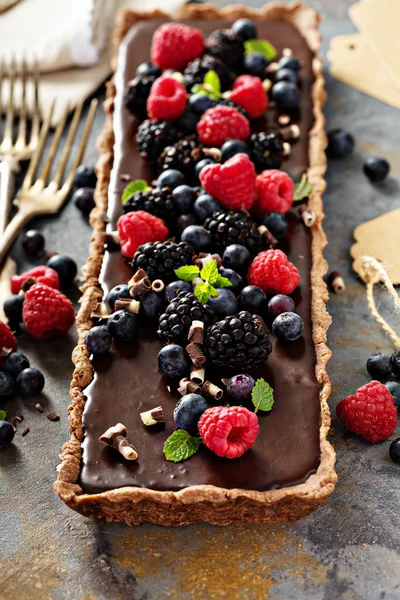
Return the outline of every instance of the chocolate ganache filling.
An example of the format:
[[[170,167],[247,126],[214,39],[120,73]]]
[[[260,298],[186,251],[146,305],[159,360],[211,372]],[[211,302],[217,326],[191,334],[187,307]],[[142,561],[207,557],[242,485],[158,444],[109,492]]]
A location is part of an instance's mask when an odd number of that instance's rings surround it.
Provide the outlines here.
[[[258,413],[261,430],[254,446],[239,459],[232,460],[221,458],[203,448],[189,460],[179,463],[167,462],[163,454],[163,443],[176,428],[173,418],[173,410],[179,396],[174,385],[157,371],[157,355],[161,347],[156,335],[156,326],[141,322],[140,332],[135,343],[126,347],[114,344],[109,354],[93,358],[94,375],[91,384],[84,390],[87,398],[83,419],[85,433],[80,483],[85,493],[96,493],[125,486],[177,491],[189,486],[206,484],[229,488],[265,490],[302,483],[317,469],[319,462],[320,388],[315,375],[316,356],[312,336],[311,307],[311,233],[295,216],[289,218],[289,233],[282,248],[299,270],[301,282],[293,297],[296,303],[296,311],[305,323],[304,337],[285,347],[274,339],[272,353],[268,361],[249,372],[255,378],[263,377],[274,389],[275,404],[272,411],[266,414]],[[129,32],[120,46],[115,80],[116,86],[115,110],[113,115],[115,136],[114,161],[109,192],[109,228],[114,230],[118,217],[122,214],[121,191],[124,185],[120,175],[129,174],[130,178],[152,180],[156,176],[150,165],[139,157],[135,139],[138,122],[123,106],[124,85],[134,76],[138,64],[149,60],[152,35],[161,22],[155,20],[138,23]],[[277,48],[279,55],[288,46],[302,62],[301,77],[301,101],[298,119],[291,119],[300,126],[300,138],[293,144],[290,156],[284,161],[283,168],[297,180],[308,168],[308,138],[313,122],[311,91],[313,82],[312,65],[313,54],[304,39],[291,24],[283,21],[258,21],[257,25],[259,38],[268,40]],[[119,422],[124,423],[139,454],[138,461],[125,461],[121,455],[99,443],[98,438],[109,427]],[[115,285],[128,282],[133,271],[118,252],[105,252],[100,282],[105,295]],[[159,405],[163,406],[166,422],[165,427],[145,428],[138,414]],[[230,27],[230,21],[214,21],[187,23],[201,29],[206,36],[216,29]],[[264,130],[276,127],[276,115],[270,109],[253,129]],[[221,369],[213,371],[212,365],[207,365],[207,377],[216,383],[234,373]]]

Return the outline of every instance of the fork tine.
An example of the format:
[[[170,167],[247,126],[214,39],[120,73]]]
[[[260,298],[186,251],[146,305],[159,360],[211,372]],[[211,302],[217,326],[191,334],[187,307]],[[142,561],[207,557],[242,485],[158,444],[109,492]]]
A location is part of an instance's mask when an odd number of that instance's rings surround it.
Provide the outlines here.
[[[1,56],[0,65],[0,115],[1,117],[3,107],[2,98],[3,84],[5,68],[4,62],[4,58],[2,57]]]
[[[4,139],[3,143],[6,148],[12,146],[13,135],[14,107],[14,94],[15,72],[15,60],[13,55],[10,62],[9,83],[9,99],[6,117],[6,120],[4,134]]]
[[[70,189],[71,189],[76,170],[81,162],[86,146],[90,133],[96,111],[98,103],[97,99],[92,99],[86,120],[84,129],[79,146],[72,165],[70,169],[66,180],[61,190],[65,193],[69,193]]]
[[[79,123],[79,121],[83,106],[83,101],[77,105],[72,120],[70,124],[68,133],[67,137],[59,164],[55,173],[52,179],[52,183],[56,184],[56,188],[58,188],[65,169],[66,164],[69,156],[72,145]]]
[[[25,145],[26,131],[26,85],[27,75],[26,60],[24,56],[21,63],[21,80],[22,84],[21,105],[19,113],[19,124],[18,135],[16,145],[22,147]]]
[[[40,116],[39,93],[39,73],[38,62],[35,57],[33,65],[33,72],[34,94],[34,101],[32,117],[32,123],[30,145],[32,147],[36,147],[39,138],[40,122]]]
[[[32,179],[35,173],[39,163],[41,157],[48,133],[55,104],[55,100],[53,100],[50,110],[44,122],[40,131],[39,139],[37,147],[32,157],[22,185],[22,190],[26,190],[30,187],[32,183]]]
[[[65,109],[61,119],[57,125],[47,156],[46,161],[40,174],[37,179],[40,180],[45,184],[51,168],[54,158],[56,154],[60,139],[62,134],[69,111],[69,106],[67,105]]]

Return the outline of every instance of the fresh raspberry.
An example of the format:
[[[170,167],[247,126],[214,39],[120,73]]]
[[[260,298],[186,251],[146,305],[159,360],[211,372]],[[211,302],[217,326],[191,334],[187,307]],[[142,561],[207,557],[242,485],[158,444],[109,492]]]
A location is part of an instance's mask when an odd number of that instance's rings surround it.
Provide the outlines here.
[[[0,321],[0,351],[3,349],[9,349],[14,353],[17,349],[17,345],[16,340],[11,330],[8,325]],[[0,355],[0,366],[1,366],[3,359]]]
[[[257,192],[257,197],[253,207],[254,213],[261,218],[270,212],[278,212],[283,214],[287,213],[293,204],[294,194],[294,183],[287,173],[276,169],[270,169],[262,172],[257,178],[256,184]]]
[[[167,23],[159,27],[155,32],[152,39],[151,56],[151,61],[163,70],[170,69],[179,71],[183,71],[191,61],[201,56],[205,47],[203,34],[197,29],[183,24],[175,23]]]
[[[197,131],[202,143],[208,146],[219,147],[223,145],[228,139],[232,139],[245,141],[250,135],[250,125],[248,119],[240,113],[234,108],[222,105],[218,105],[205,111],[197,125]]]
[[[173,77],[161,77],[153,83],[147,102],[147,111],[151,119],[156,120],[173,121],[182,115],[185,110],[186,106],[187,95],[185,87]]]
[[[300,282],[300,276],[297,269],[288,259],[286,255],[282,250],[276,249],[270,249],[260,253],[255,257],[248,270],[247,275],[247,280],[250,285],[255,285],[259,287],[267,293],[282,294],[291,294]]]
[[[168,230],[163,220],[152,215],[144,211],[138,211],[125,214],[120,217],[117,224],[121,245],[121,251],[123,255],[132,259],[136,251],[141,245],[150,242],[164,241],[168,235]]]
[[[263,88],[261,78],[249,75],[242,75],[235,80],[229,99],[234,102],[245,110],[251,118],[260,118],[267,108],[268,104],[268,98],[266,93]]]
[[[253,163],[245,153],[238,153],[228,160],[223,164],[216,164],[208,165],[201,170],[200,175],[200,181],[203,188],[212,196],[218,199],[224,208],[231,210],[237,210],[250,209],[255,199],[255,189],[256,175]]]
[[[397,409],[394,404],[394,400],[386,386],[375,380],[373,380],[361,387],[353,394],[341,400],[337,405],[336,412],[342,423],[346,428],[372,443],[377,443],[385,440],[390,437],[397,425]]]
[[[233,406],[229,407],[219,406],[207,409],[201,416],[198,424],[198,428],[202,441],[211,451],[215,452],[218,456],[232,459],[242,456],[248,449],[252,447],[259,432],[260,428],[256,414],[241,406]]]
[[[37,339],[46,340],[53,339],[62,335],[68,331],[74,322],[75,312],[70,300],[61,292],[41,283],[37,283],[30,288],[26,293],[23,308],[23,321],[28,332]]]
[[[11,290],[12,294],[18,294],[24,282],[29,278],[35,279],[37,283],[42,283],[56,289],[60,289],[60,283],[58,273],[52,268],[45,266],[37,266],[19,275],[15,275],[11,277]]]

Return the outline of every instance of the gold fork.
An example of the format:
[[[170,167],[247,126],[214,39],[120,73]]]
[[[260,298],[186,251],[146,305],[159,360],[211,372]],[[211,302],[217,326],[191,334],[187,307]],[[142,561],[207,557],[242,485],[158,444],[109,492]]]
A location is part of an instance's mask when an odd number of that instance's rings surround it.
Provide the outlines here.
[[[41,172],[34,182],[33,179],[39,164],[48,135],[54,104],[44,122],[40,131],[38,145],[32,157],[22,185],[14,201],[18,211],[6,228],[0,240],[0,265],[2,264],[10,247],[26,223],[33,217],[46,214],[54,214],[58,212],[67,198],[72,186],[76,170],[82,159],[90,132],[98,102],[95,98],[90,105],[83,132],[71,166],[62,185],[61,184],[66,166],[71,153],[72,146],[78,127],[83,104],[79,104],[76,108],[70,124],[62,153],[57,168],[46,186],[50,172],[65,126],[69,110],[67,107],[56,129]]]

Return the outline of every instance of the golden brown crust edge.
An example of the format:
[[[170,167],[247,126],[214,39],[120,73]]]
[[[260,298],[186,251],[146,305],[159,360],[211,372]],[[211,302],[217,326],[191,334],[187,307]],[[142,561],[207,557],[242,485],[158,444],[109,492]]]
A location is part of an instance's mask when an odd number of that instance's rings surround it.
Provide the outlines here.
[[[103,216],[107,208],[109,179],[112,167],[114,138],[112,120],[115,91],[113,84],[109,83],[105,105],[106,122],[98,143],[100,157],[97,167],[96,209],[92,212],[91,221],[93,229],[89,257],[84,269],[86,279],[77,320],[79,342],[73,353],[74,371],[70,393],[72,400],[68,410],[71,439],[62,448],[60,472],[53,488],[69,507],[85,515],[112,521],[124,521],[130,525],[148,522],[169,526],[183,525],[198,521],[204,521],[214,524],[225,525],[235,522],[258,523],[272,523],[293,521],[308,515],[326,500],[334,488],[337,478],[334,468],[335,452],[327,439],[330,423],[330,415],[327,403],[331,386],[325,369],[331,353],[326,344],[326,333],[331,321],[325,306],[328,297],[327,288],[323,280],[328,266],[322,254],[327,241],[321,225],[324,217],[321,197],[326,185],[323,178],[326,169],[324,121],[322,108],[326,98],[321,60],[316,56],[313,62],[315,81],[312,92],[315,123],[310,133],[308,178],[314,187],[309,202],[318,217],[312,229],[312,304],[313,338],[316,351],[316,376],[320,384],[321,418],[320,437],[321,459],[317,472],[309,477],[304,484],[264,492],[235,489],[228,490],[212,486],[191,486],[178,492],[162,492],[146,489],[128,487],[111,490],[98,494],[84,494],[78,482],[81,464],[81,442],[83,438],[82,415],[85,403],[84,389],[92,379],[92,368],[84,341],[86,333],[92,325],[90,317],[93,305],[103,296],[98,280],[104,252],[101,237],[105,224]],[[178,17],[182,19],[212,19],[224,17],[235,18],[246,16],[257,19],[286,19],[296,26],[314,52],[318,51],[320,40],[318,29],[319,17],[315,11],[297,3],[285,6],[280,3],[270,3],[259,11],[236,5],[218,9],[212,5],[189,5],[184,7]],[[166,17],[162,12],[141,13],[125,10],[117,18],[115,38],[117,46],[136,21]]]

